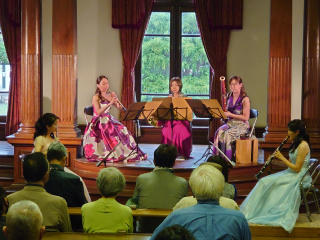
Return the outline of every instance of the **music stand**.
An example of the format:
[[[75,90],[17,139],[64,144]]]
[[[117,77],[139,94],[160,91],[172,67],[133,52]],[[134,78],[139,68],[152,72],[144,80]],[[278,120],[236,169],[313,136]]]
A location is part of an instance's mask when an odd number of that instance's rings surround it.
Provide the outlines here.
[[[115,150],[121,142],[117,142],[119,143],[114,147],[112,149],[103,160],[99,161],[96,165],[98,168],[100,166],[103,161],[104,163],[105,169],[106,167],[107,158],[113,153],[114,153]]]
[[[135,153],[140,157],[144,156],[139,152],[138,130],[138,120],[141,119],[148,119],[153,112],[160,106],[161,102],[156,101],[152,102],[139,102],[131,103],[129,107],[126,112],[122,115],[121,120],[122,121],[134,120],[135,130],[135,136],[136,146],[129,154],[124,160],[125,160]],[[149,160],[148,161],[151,163]]]
[[[179,98],[172,97],[168,97],[166,98],[153,98],[153,101],[161,101],[161,104],[152,115],[153,115],[156,120],[170,120],[171,122],[171,144],[173,144],[173,120],[184,121],[192,121],[193,117],[192,111],[189,105],[186,101],[187,99],[191,99],[191,97],[177,97]]]
[[[205,158],[209,155],[210,155],[211,148],[210,137],[210,130],[211,122],[216,118],[222,118],[227,119],[227,118],[222,109],[220,105],[216,99],[186,99],[187,103],[189,104],[195,115],[199,118],[208,118],[209,120],[208,134],[207,135],[208,146],[201,158],[197,160],[194,164],[195,164],[205,157]]]

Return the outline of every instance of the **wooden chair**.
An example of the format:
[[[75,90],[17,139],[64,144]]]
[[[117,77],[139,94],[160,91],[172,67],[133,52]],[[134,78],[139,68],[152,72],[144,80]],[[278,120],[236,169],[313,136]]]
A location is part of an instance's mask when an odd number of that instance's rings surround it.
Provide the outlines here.
[[[308,170],[306,172],[300,182],[300,191],[302,196],[301,205],[304,204],[306,209],[307,215],[308,218],[310,222],[312,222],[311,217],[311,215],[308,200],[307,202],[307,197],[309,194],[313,196],[313,200],[315,203],[316,209],[318,214],[320,213],[320,209],[317,194],[319,191],[315,186],[315,184],[318,179],[320,175],[320,165],[317,165],[318,161],[318,159],[310,159]],[[309,172],[312,179],[313,179],[311,183],[310,187],[304,188],[302,182],[303,184],[303,181],[306,177],[308,172]]]

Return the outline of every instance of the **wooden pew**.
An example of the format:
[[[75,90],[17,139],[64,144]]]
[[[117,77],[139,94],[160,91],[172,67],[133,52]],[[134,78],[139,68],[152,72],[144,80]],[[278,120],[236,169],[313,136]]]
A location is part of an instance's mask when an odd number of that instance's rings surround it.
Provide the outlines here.
[[[46,232],[43,237],[43,239],[50,240],[56,240],[54,239],[61,240],[59,239],[68,240],[84,240],[82,239],[91,240],[112,240],[116,239],[127,240],[146,240],[150,239],[151,235],[152,234],[135,234],[137,233],[131,234],[106,234],[108,233],[102,234],[97,234],[91,233],[92,234],[81,233],[66,233],[50,232]]]
[[[173,211],[170,209],[133,209],[132,211],[133,217],[166,217]],[[81,208],[79,207],[69,207],[69,214],[72,215],[81,215]]]

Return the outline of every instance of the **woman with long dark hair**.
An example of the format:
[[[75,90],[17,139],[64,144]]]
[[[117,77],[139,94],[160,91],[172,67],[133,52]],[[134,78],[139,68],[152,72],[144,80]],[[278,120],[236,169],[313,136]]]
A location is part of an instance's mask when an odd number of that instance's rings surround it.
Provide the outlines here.
[[[259,180],[259,181],[244,201],[240,207],[240,211],[242,211],[249,223],[263,224],[264,225],[279,226],[283,227],[286,231],[291,232],[294,227],[297,218],[299,214],[299,209],[301,200],[300,189],[300,181],[308,169],[310,157],[310,148],[309,137],[304,124],[301,120],[293,120],[288,123],[288,136],[291,141],[293,141],[289,149],[289,159],[286,159],[279,151],[275,151],[274,156],[285,164],[288,168],[285,170],[265,177]],[[310,175],[308,172],[303,182],[303,186],[307,187],[310,186],[312,180]]]
[[[34,134],[34,147],[35,145],[33,152],[41,152],[45,154],[46,155],[47,154],[47,150],[49,146],[53,141],[58,140],[54,134],[57,130],[59,117],[52,113],[46,113],[40,117],[37,121],[35,125],[35,129],[36,131]]]
[[[61,140],[57,137],[58,123],[59,117],[52,113],[46,113],[40,117],[37,121],[35,125],[35,129],[36,131],[34,134],[34,146],[35,146],[32,152],[41,152],[47,156],[47,151],[51,143],[55,141],[59,141]],[[86,186],[82,178],[79,176],[84,188],[84,193],[88,202],[92,201],[91,200],[91,199]],[[66,167],[65,166],[64,171],[75,175],[78,176],[78,175],[71,170]]]
[[[97,88],[96,93],[92,99],[92,103],[94,111],[94,116],[84,132],[83,144],[85,156],[89,161],[100,161],[104,160],[112,162],[115,161],[129,160],[127,161],[143,160],[147,158],[147,155],[143,153],[140,149],[137,149],[137,145],[132,135],[123,124],[122,124],[110,114],[110,108],[114,106],[121,110],[118,98],[114,92],[110,92],[109,87],[109,79],[105,76],[101,75],[96,79]]]
[[[250,116],[250,103],[249,98],[246,93],[244,87],[241,77],[237,76],[232,76],[229,80],[229,85],[231,92],[227,96],[227,112],[224,113],[228,117],[228,121],[217,130],[215,134],[214,140],[214,144],[219,147],[222,152],[231,160],[232,158],[232,148],[231,143],[235,141],[240,138],[240,135],[245,134],[248,130],[250,126],[248,121]],[[220,155],[216,148],[213,148],[213,155]]]

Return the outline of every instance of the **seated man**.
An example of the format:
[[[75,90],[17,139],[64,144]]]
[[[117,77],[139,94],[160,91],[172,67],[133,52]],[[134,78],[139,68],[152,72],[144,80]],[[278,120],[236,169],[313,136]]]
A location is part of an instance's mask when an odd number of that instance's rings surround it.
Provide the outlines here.
[[[47,156],[51,169],[49,178],[48,182],[44,186],[47,192],[51,194],[59,196],[65,199],[67,203],[68,207],[81,207],[85,203],[87,203],[84,193],[83,185],[79,177],[73,174],[65,172],[64,168],[66,164],[67,154],[67,150],[65,146],[61,142],[55,141],[48,147]]]
[[[46,228],[42,225],[43,221],[43,217],[41,212],[38,206],[33,201],[23,200],[12,205],[7,213],[7,217],[6,226],[3,227],[3,231],[9,240],[17,240],[15,239],[24,240],[29,240],[42,239],[43,234]]]
[[[133,233],[133,220],[132,211],[130,208],[119,203],[115,200],[116,196],[125,189],[125,179],[123,174],[117,169],[113,167],[109,167],[101,170],[100,171],[97,178],[97,185],[102,196],[103,197],[96,201],[84,204],[81,209],[82,214],[83,230],[86,233],[116,233],[124,231],[128,233]]]
[[[219,199],[219,202],[220,206],[231,209],[239,210],[239,207],[237,203],[233,200],[224,196],[224,195],[226,188],[227,182],[225,182],[224,190],[222,195]],[[197,200],[196,198],[192,196],[187,196],[189,197],[185,197],[180,200],[173,209],[174,210],[175,210],[188,207],[197,204]],[[221,171],[224,176],[225,176],[223,172],[223,168],[221,165],[214,162],[210,161],[211,157],[207,160],[207,162],[202,163],[199,165],[209,165],[214,167]],[[214,157],[221,157],[216,155],[215,155]],[[228,185],[230,185],[234,188],[231,184]]]
[[[126,204],[136,204],[138,208],[142,208],[147,209],[151,208],[156,209],[171,209],[184,197],[188,195],[188,183],[184,178],[174,175],[173,168],[177,154],[177,150],[174,146],[166,144],[162,144],[154,151],[154,161],[155,167],[152,172],[142,174],[137,178],[135,190],[133,198],[128,200],[130,201]],[[138,231],[152,233],[157,226],[163,221],[163,218],[139,218]]]
[[[189,207],[173,211],[159,226],[154,232],[150,239],[154,239],[161,230],[169,226],[177,224],[189,230],[197,240],[208,239],[212,240],[219,239],[227,239],[250,240],[251,236],[249,226],[244,216],[240,211],[224,208],[220,206],[218,201],[224,189],[224,178],[221,172],[213,166],[207,165],[203,165],[196,168],[192,173],[190,177],[189,182],[192,191],[198,202],[196,205]]]
[[[63,198],[47,193],[44,187],[49,178],[49,165],[47,160],[44,154],[40,152],[36,152],[25,156],[23,163],[23,175],[26,181],[26,185],[23,189],[12,194],[8,195],[8,200],[11,205],[22,200],[28,200],[32,201],[38,205],[43,215],[43,223],[47,231],[72,232],[68,210],[67,203]]]

